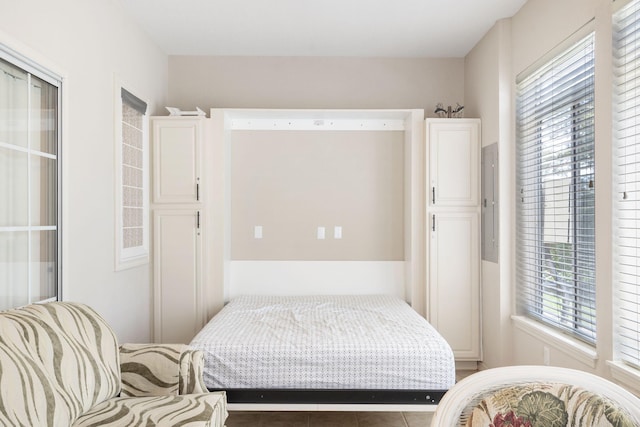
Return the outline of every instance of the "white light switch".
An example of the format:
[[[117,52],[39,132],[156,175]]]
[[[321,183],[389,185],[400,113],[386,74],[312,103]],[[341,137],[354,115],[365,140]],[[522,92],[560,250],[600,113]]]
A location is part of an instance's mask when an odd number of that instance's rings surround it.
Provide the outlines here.
[[[254,229],[254,238],[257,239],[262,239],[263,235],[263,230],[262,226],[255,226]]]
[[[334,239],[342,239],[342,227],[340,226],[335,226],[334,229]]]
[[[319,240],[325,239],[325,227],[318,227],[317,230],[317,239],[321,239]]]

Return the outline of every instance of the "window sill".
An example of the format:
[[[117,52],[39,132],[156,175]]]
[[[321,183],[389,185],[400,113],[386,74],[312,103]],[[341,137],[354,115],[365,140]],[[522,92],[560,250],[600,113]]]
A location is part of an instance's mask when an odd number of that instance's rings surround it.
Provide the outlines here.
[[[553,347],[591,368],[595,368],[598,357],[596,350],[592,347],[569,337],[539,323],[522,316],[511,316],[512,320],[515,327]]]
[[[609,366],[611,374],[614,380],[620,383],[625,387],[635,393],[640,394],[640,371],[629,366],[622,362],[616,361],[607,361],[607,365]]]

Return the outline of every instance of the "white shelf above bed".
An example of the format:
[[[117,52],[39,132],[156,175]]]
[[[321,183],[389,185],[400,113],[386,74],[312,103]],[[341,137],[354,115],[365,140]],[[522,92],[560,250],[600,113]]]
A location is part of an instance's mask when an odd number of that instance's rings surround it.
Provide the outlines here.
[[[307,130],[320,131],[324,130],[377,131],[404,131],[406,127],[406,121],[411,115],[413,110],[286,110],[240,109],[224,109],[231,130]]]

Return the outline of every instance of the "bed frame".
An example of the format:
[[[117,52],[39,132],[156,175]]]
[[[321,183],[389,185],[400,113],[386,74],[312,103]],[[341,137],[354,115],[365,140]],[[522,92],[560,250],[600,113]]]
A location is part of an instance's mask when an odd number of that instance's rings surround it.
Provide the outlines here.
[[[395,411],[418,412],[433,412],[447,390],[355,390],[333,389],[320,390],[304,389],[226,389],[228,406],[230,410],[254,411],[309,411]],[[209,391],[220,391],[214,388]]]
[[[285,403],[294,404],[411,404],[417,405],[426,404],[437,404],[445,394],[446,390],[355,390],[333,389],[320,390],[302,389],[226,389],[228,403],[254,403],[281,404]],[[212,389],[209,391],[221,391]]]

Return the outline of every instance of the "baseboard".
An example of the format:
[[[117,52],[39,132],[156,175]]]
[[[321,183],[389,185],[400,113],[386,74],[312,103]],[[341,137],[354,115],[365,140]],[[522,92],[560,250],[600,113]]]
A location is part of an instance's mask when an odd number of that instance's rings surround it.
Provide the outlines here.
[[[478,366],[479,362],[477,361],[460,361],[456,360],[455,362],[456,370],[478,370]]]

